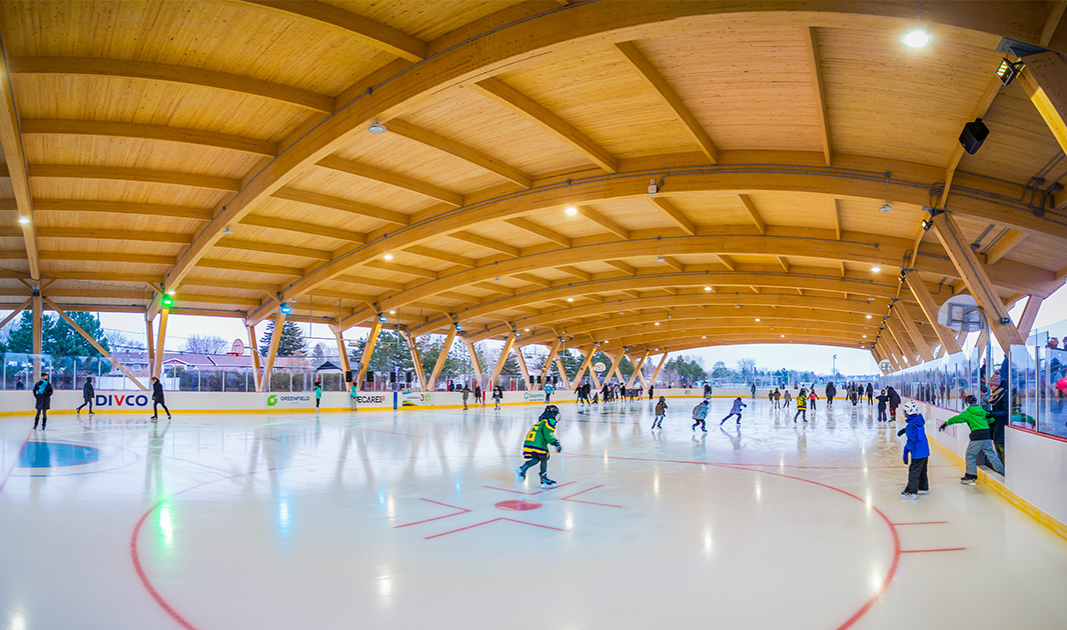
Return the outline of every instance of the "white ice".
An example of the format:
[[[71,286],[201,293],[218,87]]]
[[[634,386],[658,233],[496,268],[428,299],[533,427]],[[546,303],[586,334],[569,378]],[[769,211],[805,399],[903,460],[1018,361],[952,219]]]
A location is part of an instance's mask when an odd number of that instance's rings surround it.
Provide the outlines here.
[[[12,629],[459,628],[541,627],[556,630],[690,627],[803,629],[870,628],[1067,628],[1067,543],[984,487],[960,486],[960,472],[935,453],[931,460],[931,493],[913,502],[899,498],[907,476],[895,425],[877,425],[869,407],[838,402],[832,414],[821,407],[806,425],[756,399],[740,424],[717,425],[730,401],[714,400],[706,434],[690,430],[689,412],[697,399],[675,399],[661,431],[652,432],[650,402],[602,404],[588,409],[563,404],[558,434],[565,451],[551,457],[549,473],[561,486],[542,492],[533,469],[524,485],[514,481],[524,435],[541,408],[258,415],[175,413],[172,423],[125,415],[53,415],[47,430],[27,439],[100,448],[96,463],[45,468],[18,466],[33,419],[22,417],[0,419],[0,598],[0,627]]]

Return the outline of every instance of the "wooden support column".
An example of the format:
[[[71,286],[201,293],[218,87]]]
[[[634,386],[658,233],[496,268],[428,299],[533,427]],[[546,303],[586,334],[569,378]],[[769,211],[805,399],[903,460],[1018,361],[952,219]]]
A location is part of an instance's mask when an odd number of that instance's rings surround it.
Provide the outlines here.
[[[541,379],[541,383],[535,384],[535,391],[542,390],[549,370],[553,362],[557,356],[560,348],[562,344],[558,338],[557,338],[550,348],[542,367]]]
[[[592,358],[597,351],[595,346],[593,350],[590,354],[589,372],[592,385],[596,390],[600,390],[602,388],[602,384],[600,380],[599,375],[596,374],[596,370],[593,366]]]
[[[617,375],[620,381],[624,378],[619,370],[619,365],[624,354],[624,352],[620,349],[617,354],[613,357],[609,355],[612,361],[612,366],[605,377],[605,382],[608,382],[613,376]]]
[[[424,370],[422,365],[420,356],[414,339],[408,332],[404,331],[400,333],[407,338],[408,344],[416,375],[422,391],[428,391],[427,383]]]
[[[640,377],[643,384],[643,378],[641,374],[641,368],[649,355],[649,351],[646,351],[635,365],[633,373],[626,383],[626,388],[629,389],[632,385],[635,379]]]
[[[911,346],[911,342],[907,338],[905,333],[900,323],[896,318],[890,317],[886,322],[887,329],[891,334],[896,346],[900,350],[899,354],[909,366],[916,364],[916,353]]]
[[[31,297],[18,306],[7,316],[0,322],[0,330],[23,311],[26,307],[31,305],[34,299]]]
[[[591,346],[586,351],[579,350],[580,354],[584,355],[584,359],[574,377],[574,382],[580,382],[586,369],[590,368],[592,357],[595,350],[595,346]]]
[[[929,346],[926,342],[903,301],[897,301],[893,306],[892,310],[895,316],[899,320],[911,341],[921,357],[926,361],[930,361],[934,358]]]
[[[282,331],[286,318],[286,314],[279,311],[275,316],[274,321],[275,325],[271,337],[266,358],[263,367],[263,373],[261,378],[263,390],[267,392],[271,391],[271,378]]]
[[[1028,338],[1041,306],[1043,302],[1043,298],[1035,295],[1030,295],[1026,305],[1020,317],[1018,325],[1019,334],[1023,339]]]
[[[503,348],[493,369],[491,377],[488,383],[489,388],[495,387],[498,379],[506,361],[508,356],[512,349],[515,339],[514,333],[509,332]]]
[[[162,364],[164,359],[164,351],[167,325],[169,313],[169,309],[163,308],[160,313],[160,323],[156,343],[156,351],[155,362],[152,368],[151,375],[161,379]]]
[[[43,307],[42,298],[38,291],[31,299],[33,305],[32,330],[33,366],[33,382],[36,383],[41,378],[41,365],[43,322]]]
[[[153,320],[147,317],[147,312],[146,314],[146,344],[148,359],[148,371],[150,377],[155,364],[155,348],[153,328]]]
[[[984,355],[989,339],[989,334],[988,329],[983,329],[979,334],[975,347],[978,351],[979,362]]]
[[[1062,148],[1067,152],[1067,86],[1067,66],[1058,53],[1050,51],[1024,57],[1025,68],[1019,79],[1035,107]]]
[[[262,372],[259,349],[257,345],[255,327],[251,325],[246,325],[250,348],[255,387],[257,392],[264,392],[263,384],[264,382]]]
[[[350,363],[348,355],[346,351],[345,341],[343,337],[343,330],[337,327],[331,325],[330,328],[335,335],[335,337],[339,354],[340,366],[343,371],[347,373],[350,369]]]
[[[484,379],[484,370],[478,358],[476,351],[474,342],[473,342],[466,338],[463,338],[464,343],[467,348],[471,362],[472,368],[478,383],[482,383]],[[488,383],[486,389],[490,389],[494,384]]]
[[[521,347],[515,345],[514,351],[526,386],[530,386],[529,372],[524,355],[523,355]]]
[[[892,363],[897,370],[907,367],[906,363],[898,357],[900,350],[896,346],[891,334],[888,329],[881,334],[880,345],[886,358]]]
[[[372,325],[363,349],[360,362],[360,366],[356,380],[357,390],[361,389],[376,343],[382,325],[380,320],[376,318]],[[273,362],[273,357],[270,361]]]
[[[449,330],[444,341],[428,382],[428,391],[434,391],[439,377],[452,346],[457,331],[454,325],[449,327]]]
[[[87,333],[71,318],[51,301],[44,297],[43,301],[62,318],[84,338],[99,352],[106,358],[110,360],[114,365],[142,391],[148,390],[140,381],[119,362],[113,358],[111,354],[101,345]]]
[[[955,338],[953,332],[938,323],[938,309],[929,290],[917,273],[909,273],[904,277],[907,285],[918,302],[921,310],[945,349],[950,354],[955,354],[961,351],[961,347]]]
[[[565,370],[562,360],[558,356],[555,361],[556,366],[562,382],[565,389],[570,390],[571,388],[571,382]]]
[[[1021,338],[1015,326],[1011,321],[1007,309],[989,278],[987,273],[953,218],[948,212],[940,212],[931,219],[935,233],[966,285],[970,293],[984,312],[989,326],[1006,353],[1011,344],[1022,344],[1026,341]]]
[[[656,367],[649,381],[649,386],[654,385],[660,371],[666,361],[668,354],[669,353],[665,352],[664,353]]]

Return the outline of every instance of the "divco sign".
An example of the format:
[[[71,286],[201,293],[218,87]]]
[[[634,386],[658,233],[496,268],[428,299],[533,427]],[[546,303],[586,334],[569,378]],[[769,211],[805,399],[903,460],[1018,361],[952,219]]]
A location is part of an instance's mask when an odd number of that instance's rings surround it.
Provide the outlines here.
[[[94,404],[97,407],[147,407],[149,403],[148,395],[142,394],[96,394]]]

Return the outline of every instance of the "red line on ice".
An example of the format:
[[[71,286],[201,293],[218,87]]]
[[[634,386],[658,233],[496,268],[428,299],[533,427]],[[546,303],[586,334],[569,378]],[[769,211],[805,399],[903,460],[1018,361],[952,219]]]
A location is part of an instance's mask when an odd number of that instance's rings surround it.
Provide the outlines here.
[[[940,549],[930,549],[908,550],[904,550],[900,553],[921,553],[938,552],[957,551],[966,550],[966,548],[942,548]]]
[[[420,500],[459,510],[459,512],[436,517],[415,522],[394,526],[394,528],[401,528],[438,520],[455,516],[470,512],[471,510],[439,502],[424,498]]]
[[[535,495],[539,494],[577,483],[573,481],[567,483],[558,485],[552,488],[543,489],[535,492],[528,492],[522,491],[489,486],[482,486],[486,488],[519,494],[530,495]]]
[[[499,517],[494,519],[454,530],[426,537],[427,540],[459,532],[489,524],[499,521],[508,521],[562,532],[566,532],[570,530],[557,528],[549,526],[526,522],[504,517]]]
[[[14,459],[14,461],[7,471],[2,481],[0,481],[0,492],[2,492],[15,467],[17,466],[22,454],[25,449],[30,437],[34,433],[32,428],[28,433]]]
[[[595,490],[604,486],[604,484],[602,484],[562,498],[561,500],[593,505],[618,508],[623,508],[623,506],[610,504],[593,502],[573,499],[573,497]]]

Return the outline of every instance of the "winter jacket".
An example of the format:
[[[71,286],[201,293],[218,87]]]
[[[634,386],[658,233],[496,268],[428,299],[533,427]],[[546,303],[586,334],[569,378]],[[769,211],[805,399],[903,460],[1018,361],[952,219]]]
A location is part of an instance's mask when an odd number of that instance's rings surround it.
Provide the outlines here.
[[[826,386],[825,394],[828,399],[835,396],[837,391],[835,386],[831,383]]]
[[[807,405],[807,400],[806,396],[802,395],[798,395],[796,398],[796,408],[799,410],[806,409]]]
[[[930,457],[930,450],[924,427],[925,421],[923,414],[916,414],[906,418],[906,422],[905,433],[907,437],[907,441],[904,450],[904,459],[907,460],[909,453],[912,459],[920,459]]]
[[[152,396],[152,401],[160,403],[164,403],[164,394],[163,387],[160,381],[157,381],[152,384],[153,391]]]
[[[695,420],[703,420],[707,418],[708,412],[708,405],[702,402],[694,407],[692,414],[692,418]]]
[[[549,454],[547,448],[550,445],[558,445],[558,441],[555,437],[555,429],[557,422],[557,418],[548,418],[542,417],[533,425],[525,436],[523,452],[523,457],[528,459],[535,457],[541,457],[548,458]]]
[[[665,401],[660,400],[655,407],[655,415],[660,416],[664,415],[666,410],[668,407]]]
[[[95,391],[94,387],[91,382],[86,382],[83,386],[83,399],[88,400],[92,399],[95,395]]]
[[[314,392],[316,400],[321,399],[322,393],[322,387],[318,385],[314,387]]]
[[[36,401],[35,410],[50,410],[50,399],[53,394],[53,389],[49,381],[41,379],[34,386],[32,390]]]
[[[888,395],[882,394],[874,398],[878,401],[877,410],[885,410],[889,399]]]
[[[733,405],[731,409],[731,414],[739,413],[743,408],[748,406],[742,402],[741,398],[734,398]]]
[[[990,399],[990,405],[989,414],[992,418],[991,425],[992,438],[996,444],[1004,444],[1005,436],[1004,438],[1005,426],[1009,420],[1008,400],[1006,395],[1006,391],[999,387],[994,390]]]
[[[901,400],[900,396],[894,389],[890,388],[887,391],[889,398],[889,407],[893,409],[899,407]]]
[[[977,405],[972,405],[962,412],[962,413],[951,418],[944,424],[946,426],[963,423],[967,423],[971,430],[970,437],[971,441],[987,440],[991,439],[991,432],[989,422],[989,417],[986,411]]]

